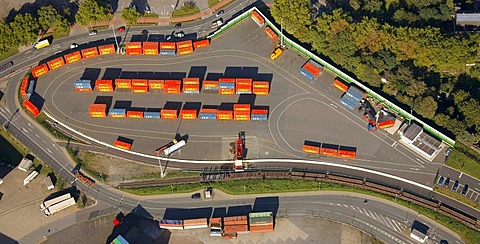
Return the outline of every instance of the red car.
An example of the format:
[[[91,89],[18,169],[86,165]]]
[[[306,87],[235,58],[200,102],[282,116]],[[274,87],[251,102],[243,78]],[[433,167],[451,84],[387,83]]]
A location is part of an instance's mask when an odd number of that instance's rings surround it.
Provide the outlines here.
[[[117,32],[123,32],[125,30],[125,26],[120,26],[122,27],[117,28]]]

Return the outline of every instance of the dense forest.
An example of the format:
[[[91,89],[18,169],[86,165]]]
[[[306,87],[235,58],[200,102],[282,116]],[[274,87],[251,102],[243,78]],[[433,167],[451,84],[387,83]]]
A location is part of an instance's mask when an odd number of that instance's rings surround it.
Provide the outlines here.
[[[283,20],[284,29],[291,35],[306,46],[310,46],[312,50],[360,80],[381,94],[408,110],[412,109],[416,114],[437,125],[440,130],[472,143],[480,140],[480,108],[479,104],[480,92],[480,64],[474,65],[478,57],[480,39],[477,33],[453,33],[454,15],[454,8],[452,0],[422,0],[418,1],[408,0],[353,0],[337,1],[315,9],[310,0],[276,0],[271,10],[272,15],[278,24]]]

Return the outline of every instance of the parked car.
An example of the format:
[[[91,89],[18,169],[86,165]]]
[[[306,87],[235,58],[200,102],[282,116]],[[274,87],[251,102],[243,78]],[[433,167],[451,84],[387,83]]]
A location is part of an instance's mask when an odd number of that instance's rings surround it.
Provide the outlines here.
[[[207,187],[205,191],[205,198],[213,198],[213,188],[211,187]]]
[[[216,28],[221,26],[222,24],[223,26],[223,21],[222,19],[218,19],[218,20],[212,22],[211,27],[212,28]]]
[[[185,35],[183,31],[178,32],[174,33],[174,36],[177,38],[183,38]]]
[[[455,180],[455,182],[452,188],[453,191],[457,191],[459,186],[459,181],[457,180]]]
[[[195,193],[193,194],[192,194],[191,198],[194,199],[200,199],[201,197],[201,193]]]
[[[448,177],[447,177],[444,184],[445,187],[448,187],[450,182],[450,178]]]
[[[117,28],[117,32],[119,32],[119,33],[124,31],[125,30],[125,26],[120,26],[122,27]]]
[[[181,28],[181,23],[176,23],[175,25],[175,29],[177,29]]]
[[[221,10],[217,12],[215,16],[218,17],[222,16],[224,14],[224,10]]]
[[[441,176],[438,181],[438,185],[441,186],[443,185],[444,181],[445,180],[443,176]]]
[[[89,32],[89,35],[92,36],[97,34],[97,31],[95,30],[93,30]]]
[[[74,43],[73,42],[70,46],[71,49],[77,48],[78,46],[78,44]]]
[[[453,150],[452,148],[448,148],[445,152],[445,156],[447,156],[448,157]]]
[[[439,244],[448,244],[448,241],[446,240],[441,240]]]
[[[167,37],[166,35],[166,40],[171,40],[172,38],[171,34],[170,36],[169,34]]]
[[[462,190],[461,194],[464,195],[468,192],[468,184],[465,184]]]

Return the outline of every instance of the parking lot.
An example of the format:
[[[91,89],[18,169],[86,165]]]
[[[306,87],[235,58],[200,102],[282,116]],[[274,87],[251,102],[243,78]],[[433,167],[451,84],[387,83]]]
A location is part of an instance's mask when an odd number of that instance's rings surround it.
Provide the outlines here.
[[[479,186],[480,184],[478,180],[470,176],[454,170],[447,167],[442,167],[439,172],[438,178],[436,184],[441,187],[444,187],[452,191],[456,192],[477,203],[480,203],[480,190]]]
[[[172,140],[177,133],[188,136],[187,146],[170,157],[187,159],[220,160],[231,159],[232,144],[240,130],[246,131],[248,152],[247,158],[307,158],[362,166],[396,174],[402,174],[411,179],[420,180],[424,184],[432,184],[437,167],[428,163],[397,142],[397,136],[382,132],[368,132],[361,112],[349,110],[339,103],[341,92],[332,86],[334,76],[325,70],[313,83],[298,72],[307,59],[288,49],[275,62],[268,59],[276,44],[255,24],[248,20],[215,40],[207,48],[196,50],[194,54],[185,56],[132,56],[110,55],[81,61],[48,73],[40,78],[36,91],[45,101],[43,109],[63,123],[89,136],[111,144],[120,136],[133,140],[132,150],[151,155],[155,149]],[[186,77],[198,77],[202,80],[214,80],[220,77],[235,78],[250,78],[254,80],[269,81],[271,85],[270,94],[266,96],[242,95],[221,95],[202,92],[198,94],[164,94],[160,92],[151,92],[147,94],[134,94],[129,91],[116,91],[112,93],[75,93],[72,82],[77,79],[112,79],[120,78],[132,78],[180,79]],[[108,104],[112,107],[124,106],[141,109],[159,109],[165,106],[183,107],[209,105],[230,105],[234,103],[249,103],[255,106],[269,107],[269,121],[226,121],[131,119],[93,118],[88,117],[88,105],[95,102]],[[348,146],[357,147],[357,159],[353,160],[306,155],[300,150],[304,140],[309,140]],[[435,163],[443,163],[443,158],[439,156]]]

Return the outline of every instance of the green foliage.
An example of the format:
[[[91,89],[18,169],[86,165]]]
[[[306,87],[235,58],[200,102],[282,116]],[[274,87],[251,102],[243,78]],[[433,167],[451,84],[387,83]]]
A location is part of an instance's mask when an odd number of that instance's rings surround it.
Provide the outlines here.
[[[199,13],[200,13],[200,8],[199,10],[198,6],[194,6],[193,8],[184,6],[179,9],[177,9],[172,12],[172,16],[174,17],[178,17],[192,15]]]
[[[46,6],[44,6],[40,8],[37,12],[38,18],[38,22],[40,26],[40,27],[44,32],[46,31],[61,17],[54,7],[50,5]]]
[[[84,2],[80,3],[78,11],[76,15],[76,21],[83,25],[90,25],[97,22],[110,20],[111,16],[109,12],[109,9],[103,1],[93,0],[85,0]]]
[[[38,36],[38,32],[40,27],[36,19],[29,13],[23,14],[18,14],[14,17],[14,21],[10,23],[11,28],[13,33],[18,39],[18,44],[23,45],[36,42]]]
[[[431,119],[435,116],[436,111],[438,107],[438,105],[434,98],[430,96],[428,96],[424,98],[418,97],[420,98],[415,99],[412,109],[419,114],[426,118]]]
[[[276,0],[274,4],[271,9],[271,13],[277,23],[283,22],[283,28],[289,33],[294,35],[298,35],[300,31],[306,31],[306,27],[312,25],[312,6],[309,0],[297,0],[293,1],[289,0]]]
[[[126,22],[129,25],[136,24],[138,20],[138,18],[142,15],[134,9],[132,8],[124,8],[122,11],[121,16]]]
[[[17,46],[19,41],[18,38],[13,32],[11,25],[10,25],[4,21],[0,21],[0,52],[4,53],[8,51],[14,47]]]
[[[55,38],[59,38],[61,37],[68,36],[70,32],[70,24],[67,18],[60,18],[56,20],[55,25],[54,32],[53,34]]]

